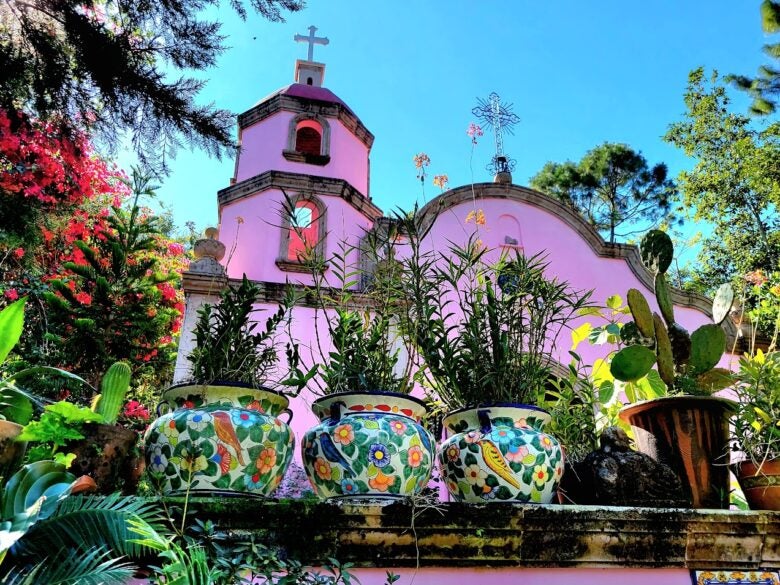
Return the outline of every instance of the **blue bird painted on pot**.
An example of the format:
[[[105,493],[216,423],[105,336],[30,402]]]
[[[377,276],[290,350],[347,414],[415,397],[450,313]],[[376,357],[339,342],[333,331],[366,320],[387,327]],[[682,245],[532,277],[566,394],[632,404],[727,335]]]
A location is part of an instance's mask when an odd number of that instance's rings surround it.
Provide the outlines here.
[[[341,453],[333,442],[329,434],[324,433],[319,436],[319,440],[322,451],[327,460],[340,465],[346,469],[351,475],[353,472],[346,458]]]

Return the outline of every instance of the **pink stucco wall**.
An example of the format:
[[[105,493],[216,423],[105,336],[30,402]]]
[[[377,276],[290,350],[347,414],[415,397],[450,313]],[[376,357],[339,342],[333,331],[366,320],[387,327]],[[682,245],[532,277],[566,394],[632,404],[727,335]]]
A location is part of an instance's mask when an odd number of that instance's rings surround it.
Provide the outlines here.
[[[283,151],[288,148],[289,124],[295,113],[281,111],[243,130],[241,134],[241,147],[238,158],[235,179],[239,182],[253,177],[269,170],[283,171],[345,180],[363,194],[368,194],[369,160],[369,149],[336,118],[327,118],[330,128],[330,162],[322,166],[289,161],[283,157]]]
[[[253,280],[281,283],[286,282],[312,284],[312,277],[307,274],[283,271],[277,267],[276,261],[279,257],[283,230],[281,226],[284,197],[281,191],[273,189],[256,196],[242,199],[221,207],[220,214],[219,238],[225,245],[228,251],[224,261],[229,277],[240,278],[244,273]],[[327,209],[325,217],[325,257],[330,258],[338,251],[340,243],[344,242],[349,246],[356,246],[372,224],[370,220],[344,200],[338,197],[324,195],[319,197]],[[332,271],[326,271],[326,280],[334,285]],[[358,261],[354,253],[350,255],[350,262]]]

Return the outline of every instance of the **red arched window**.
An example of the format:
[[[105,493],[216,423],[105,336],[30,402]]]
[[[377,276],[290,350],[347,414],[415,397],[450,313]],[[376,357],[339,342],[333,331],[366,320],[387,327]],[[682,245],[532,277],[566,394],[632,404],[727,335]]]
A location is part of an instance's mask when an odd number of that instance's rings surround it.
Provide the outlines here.
[[[322,137],[322,128],[315,120],[301,120],[296,126],[296,130],[295,151],[299,153],[313,155],[317,156],[321,155]]]
[[[311,250],[315,248],[318,242],[319,234],[319,225],[318,210],[316,205],[313,201],[301,200],[296,203],[290,221],[290,228],[287,261],[298,262],[304,256],[307,249]]]

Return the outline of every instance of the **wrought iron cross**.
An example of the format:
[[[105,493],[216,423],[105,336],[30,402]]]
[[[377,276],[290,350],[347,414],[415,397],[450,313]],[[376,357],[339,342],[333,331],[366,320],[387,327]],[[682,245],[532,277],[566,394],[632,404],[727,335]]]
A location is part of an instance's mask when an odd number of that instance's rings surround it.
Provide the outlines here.
[[[512,128],[520,121],[519,117],[512,112],[512,104],[502,103],[498,95],[494,92],[489,95],[487,101],[478,97],[478,105],[472,109],[472,114],[486,126],[493,127],[496,151],[488,169],[494,172],[507,171],[513,170],[514,160],[507,157],[504,153],[503,136],[504,132],[513,134]]]
[[[309,42],[308,51],[308,61],[313,61],[313,52],[315,44],[325,45],[329,45],[329,39],[326,37],[316,37],[315,34],[318,27],[310,26],[308,36],[297,34],[294,37],[294,41],[299,42]]]

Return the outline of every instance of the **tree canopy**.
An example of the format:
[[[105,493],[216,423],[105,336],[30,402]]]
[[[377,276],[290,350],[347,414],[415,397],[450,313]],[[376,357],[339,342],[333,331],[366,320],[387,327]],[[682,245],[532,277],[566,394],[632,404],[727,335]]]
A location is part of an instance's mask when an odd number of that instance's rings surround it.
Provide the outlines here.
[[[669,178],[666,165],[662,163],[650,167],[642,154],[623,144],[605,143],[587,152],[580,162],[567,161],[563,163],[548,162],[531,180],[531,186],[573,207],[612,243],[618,238],[626,238],[655,226],[662,221],[673,221],[675,217],[673,205],[679,193],[674,181]]]
[[[751,77],[743,75],[733,75],[728,77],[734,85],[747,92],[753,99],[750,109],[751,113],[759,115],[766,115],[775,113],[780,92],[780,42],[763,45],[763,50],[775,64],[761,66],[756,77]],[[780,1],[770,0],[763,0],[761,7],[762,28],[766,33],[773,34],[780,32]]]
[[[758,127],[749,117],[729,111],[730,102],[724,86],[715,72],[707,79],[702,68],[691,72],[684,100],[688,111],[683,120],[671,125],[665,139],[695,159],[696,163],[692,170],[680,174],[680,185],[685,206],[695,210],[694,218],[708,221],[714,226],[711,234],[704,240],[695,285],[703,292],[710,292],[722,282],[759,270],[769,274],[780,270],[780,220],[776,214],[780,199],[780,124],[776,123]]]
[[[203,70],[213,65],[225,46],[219,23],[204,20],[201,13],[205,7],[219,5],[221,0],[131,0],[120,2],[109,0],[87,0],[81,3],[62,0],[8,0],[0,5],[0,108],[9,111],[22,109],[43,119],[58,113],[61,123],[76,123],[110,146],[116,146],[123,130],[128,133],[143,165],[165,170],[165,162],[181,145],[200,147],[218,157],[234,145],[231,139],[231,113],[213,106],[196,103],[196,97],[205,82],[185,75],[189,71]],[[248,0],[252,8],[271,21],[283,21],[283,11],[298,11],[305,5],[304,0]],[[230,4],[242,18],[246,16],[245,0],[230,0]]]

